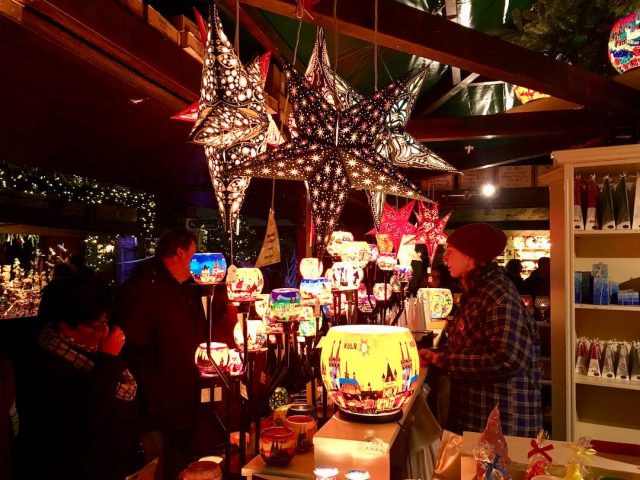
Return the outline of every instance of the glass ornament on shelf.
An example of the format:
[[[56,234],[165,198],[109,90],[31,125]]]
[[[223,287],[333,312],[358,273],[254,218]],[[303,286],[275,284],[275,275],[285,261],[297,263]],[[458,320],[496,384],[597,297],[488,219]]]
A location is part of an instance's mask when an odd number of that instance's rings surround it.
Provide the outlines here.
[[[540,321],[546,322],[546,312],[550,307],[550,296],[536,296],[534,303],[535,307],[540,311]]]
[[[207,354],[207,342],[199,344],[195,354],[195,363],[199,370],[202,377],[213,377],[219,375],[216,369],[213,365]],[[209,346],[209,353],[211,358],[222,371],[226,370],[229,364],[230,356],[229,350],[227,344],[218,342],[211,342]]]

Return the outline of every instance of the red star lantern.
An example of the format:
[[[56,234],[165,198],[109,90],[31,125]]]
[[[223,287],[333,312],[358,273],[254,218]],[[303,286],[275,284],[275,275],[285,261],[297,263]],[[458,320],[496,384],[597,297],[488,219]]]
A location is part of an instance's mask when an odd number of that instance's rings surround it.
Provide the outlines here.
[[[431,262],[432,263],[438,246],[446,243],[447,235],[443,233],[447,223],[452,213],[451,211],[443,217],[439,219],[439,209],[436,203],[431,209],[423,203],[425,202],[420,202],[418,206],[416,234],[410,243],[424,243],[427,247]]]
[[[384,205],[382,220],[378,229],[373,229],[366,234],[384,233],[389,235],[393,243],[395,252],[398,252],[403,235],[412,234],[416,234],[416,227],[408,221],[416,201],[413,200],[400,209],[395,209],[387,204]]]

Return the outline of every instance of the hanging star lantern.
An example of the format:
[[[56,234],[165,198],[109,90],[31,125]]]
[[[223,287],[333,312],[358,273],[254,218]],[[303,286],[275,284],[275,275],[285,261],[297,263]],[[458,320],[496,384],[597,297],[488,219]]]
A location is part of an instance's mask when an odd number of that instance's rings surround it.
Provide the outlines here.
[[[444,232],[447,223],[453,212],[448,213],[443,217],[439,219],[439,209],[437,204],[433,204],[431,208],[427,206],[422,202],[418,202],[418,211],[416,214],[417,221],[416,232],[413,238],[407,243],[420,243],[426,245],[432,264],[438,246],[446,243],[447,236]]]
[[[428,200],[417,186],[408,180],[406,176],[379,156],[373,147],[374,141],[381,130],[386,115],[403,89],[406,80],[402,77],[342,112],[331,105],[287,62],[284,66],[287,93],[298,129],[298,136],[244,164],[235,170],[234,174],[268,178],[276,178],[307,181],[316,236],[317,255],[322,256],[331,234],[342,211],[350,188],[371,189],[408,197]]]
[[[369,235],[379,233],[389,234],[394,246],[394,250],[398,252],[402,243],[402,239],[404,235],[412,235],[416,233],[416,227],[408,221],[415,205],[415,201],[411,201],[403,207],[395,209],[387,204],[384,207],[381,223],[378,229],[375,228],[366,233]]]
[[[202,73],[201,90],[198,118],[189,136],[190,140],[196,143],[220,149],[228,148],[236,143],[251,139],[266,131],[268,124],[267,114],[261,81],[249,75],[236,54],[223,30],[215,4],[212,3],[208,26],[207,41]]]

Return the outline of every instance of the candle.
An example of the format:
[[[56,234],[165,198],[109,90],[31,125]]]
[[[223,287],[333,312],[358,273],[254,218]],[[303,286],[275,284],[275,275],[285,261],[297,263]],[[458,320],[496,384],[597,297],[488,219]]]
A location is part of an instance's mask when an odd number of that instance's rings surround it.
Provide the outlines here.
[[[316,480],[335,480],[339,472],[338,468],[334,467],[316,467],[313,471]]]
[[[357,470],[353,470],[346,472],[345,477],[349,480],[369,480],[370,478],[370,473],[364,470],[359,470],[355,469]]]

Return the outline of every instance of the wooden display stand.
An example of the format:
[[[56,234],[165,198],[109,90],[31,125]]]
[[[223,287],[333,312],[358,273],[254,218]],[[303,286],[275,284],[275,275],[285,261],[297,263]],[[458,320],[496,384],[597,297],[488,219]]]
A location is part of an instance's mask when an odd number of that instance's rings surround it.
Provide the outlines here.
[[[576,339],[583,336],[605,339],[632,340],[640,338],[640,306],[575,304],[574,271],[592,271],[592,264],[602,262],[608,264],[610,278],[622,282],[640,273],[640,230],[574,230],[573,219],[574,177],[580,173],[584,179],[594,173],[600,178],[605,175],[617,175],[624,172],[634,176],[640,169],[640,145],[610,147],[553,152],[556,168],[540,178],[550,189],[551,235],[551,315],[553,402],[553,438],[575,440],[582,436],[589,436],[596,439],[640,444],[640,417],[637,413],[637,406],[640,402],[640,382],[607,380],[576,374],[574,370]]]

